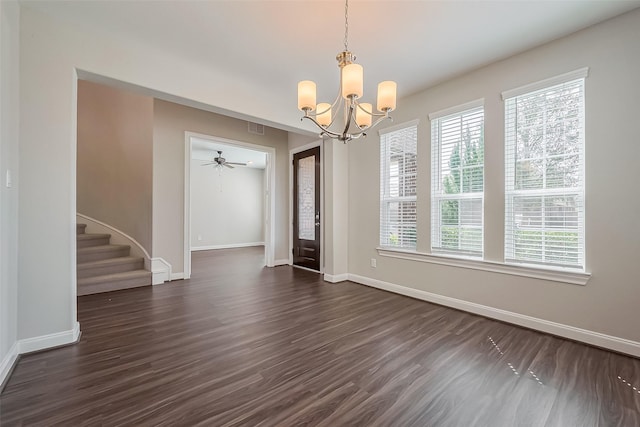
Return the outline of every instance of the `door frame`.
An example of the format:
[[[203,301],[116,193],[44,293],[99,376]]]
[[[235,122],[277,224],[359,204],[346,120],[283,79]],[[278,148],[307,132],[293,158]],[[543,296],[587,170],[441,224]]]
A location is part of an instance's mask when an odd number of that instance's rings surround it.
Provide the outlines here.
[[[263,222],[264,226],[265,260],[266,267],[275,267],[275,204],[273,193],[275,186],[275,171],[276,153],[275,148],[209,135],[189,131],[185,131],[184,194],[184,279],[189,279],[191,274],[191,172],[192,138],[202,139],[217,143],[245,148],[266,153],[265,184],[265,190],[263,195],[265,204]]]
[[[293,190],[294,192],[293,183],[293,160],[294,154],[318,147],[320,148],[320,236],[320,266],[319,273],[324,273],[324,197],[324,154],[323,139],[318,140],[289,150],[289,238],[289,246],[288,250],[289,264],[294,267],[316,272],[315,270],[311,270],[303,267],[293,265],[293,237],[294,233],[293,226]]]

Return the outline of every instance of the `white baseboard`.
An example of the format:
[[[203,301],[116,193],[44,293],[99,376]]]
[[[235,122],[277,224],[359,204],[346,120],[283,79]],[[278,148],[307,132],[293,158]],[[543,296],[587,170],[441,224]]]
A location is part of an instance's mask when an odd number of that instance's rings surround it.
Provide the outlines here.
[[[275,260],[274,263],[274,267],[279,266],[285,265],[289,265],[291,264],[289,259],[281,259],[279,260]]]
[[[350,280],[349,277],[350,275],[346,273],[336,275],[332,275],[328,274],[325,273],[323,278],[325,279],[323,280],[332,283],[336,283],[344,281]]]
[[[7,354],[0,363],[0,391],[2,390],[1,387],[4,383],[8,376],[11,372],[17,360],[18,356],[18,342],[15,342],[9,350]]]
[[[70,330],[56,333],[37,337],[19,340],[18,345],[18,353],[23,354],[73,343],[77,341],[80,335],[80,324],[76,321],[74,328]]]
[[[163,283],[171,280],[172,272],[172,266],[167,261],[159,257],[155,257],[150,260],[150,265],[147,269],[152,272],[152,285],[162,284]]]
[[[633,341],[592,331],[508,311],[436,294],[354,274],[349,274],[349,280],[361,284],[399,294],[449,307],[472,313],[562,337],[634,356],[640,358],[640,342]]]
[[[176,280],[181,280],[185,279],[184,271],[179,273],[172,273],[170,277],[170,279],[171,281]]]
[[[241,243],[221,245],[196,246],[191,246],[191,251],[201,251],[208,250],[223,249],[240,248],[245,247],[264,246],[264,242],[250,242],[248,243]]]

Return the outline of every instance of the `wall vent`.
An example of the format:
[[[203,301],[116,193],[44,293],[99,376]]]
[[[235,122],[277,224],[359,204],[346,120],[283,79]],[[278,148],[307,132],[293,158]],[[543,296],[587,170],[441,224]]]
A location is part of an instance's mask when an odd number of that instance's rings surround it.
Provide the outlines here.
[[[264,125],[256,123],[250,122],[248,122],[248,132],[254,134],[260,135],[264,135]]]

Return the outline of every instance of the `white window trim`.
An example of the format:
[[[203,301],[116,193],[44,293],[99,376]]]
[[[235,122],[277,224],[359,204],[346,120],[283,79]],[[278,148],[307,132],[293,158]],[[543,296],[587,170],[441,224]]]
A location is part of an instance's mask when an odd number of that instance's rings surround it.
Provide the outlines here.
[[[504,113],[505,127],[507,122],[507,105],[506,101],[541,90],[582,79],[583,81],[583,104],[582,117],[583,131],[586,127],[585,114],[586,97],[585,92],[585,83],[589,73],[589,67],[584,67],[579,69],[502,92],[502,98],[504,102]],[[522,260],[514,259],[512,253],[508,253],[507,246],[507,238],[506,231],[503,243],[505,245],[504,260],[505,265],[517,267],[522,266],[548,270],[557,271],[555,266],[543,263],[539,264],[531,263]],[[578,238],[582,240],[583,254],[582,263],[583,265],[581,269],[574,269],[570,267],[556,267],[561,271],[572,271],[587,274],[586,255],[586,227],[583,226],[582,233]],[[557,192],[552,189],[545,189],[536,191],[527,190],[526,195],[545,197],[543,196],[558,194],[568,194],[567,188]],[[581,197],[584,204],[585,196],[585,192],[584,188],[586,177],[584,160],[583,158],[582,171],[582,188],[576,189],[575,193]],[[521,192],[517,190],[509,190],[505,182],[504,192],[505,200],[505,207],[508,206],[507,199],[517,195]],[[507,132],[505,129],[505,156],[513,155],[507,148],[506,140],[507,136]],[[506,157],[504,165],[504,174],[507,175],[507,166],[511,161]],[[507,225],[506,210],[505,212],[505,230]],[[586,147],[583,147],[583,157]],[[583,210],[582,214],[584,219],[585,212]]]
[[[483,191],[471,193],[458,193],[450,195],[439,195],[437,200],[445,200],[449,199],[453,200],[472,199],[480,198],[482,201],[482,224],[480,228],[482,231],[482,251],[478,254],[466,254],[462,251],[458,252],[453,251],[449,252],[445,250],[439,249],[434,252],[433,243],[433,234],[432,234],[430,243],[431,253],[441,257],[448,257],[475,260],[482,260],[484,256],[485,233],[484,222],[484,210],[485,206],[484,187],[484,181],[483,183]],[[471,109],[482,108],[484,113],[484,98],[480,98],[469,102],[444,109],[428,114],[430,122],[449,116],[464,112]],[[431,219],[430,229],[433,233],[433,198],[433,188],[430,188],[430,205],[429,210],[432,216]],[[441,147],[439,143],[434,155],[433,141],[431,142],[431,161],[435,155],[440,156]],[[434,169],[432,161],[432,187],[433,185],[434,174],[441,175],[441,166],[438,162],[437,169]],[[483,161],[483,180],[485,170]],[[432,135],[431,128],[429,134]]]
[[[470,269],[517,276],[585,286],[590,278],[592,273],[576,271],[569,269],[563,269],[541,268],[537,266],[525,265],[521,264],[517,265],[484,260],[466,258],[449,255],[432,254],[416,251],[382,247],[376,247],[378,254],[385,257],[449,266],[453,267]]]
[[[428,116],[429,120],[432,121],[444,117],[462,112],[468,110],[481,107],[484,107],[484,97],[476,100],[468,102],[464,104],[459,105],[431,113]]]
[[[378,132],[380,136],[410,127],[415,126],[417,127],[419,123],[419,119],[415,119],[410,121],[409,121],[398,124],[381,129]]]
[[[418,129],[419,119],[415,119],[385,128],[378,131],[380,138],[384,135],[411,127],[416,127],[416,132]],[[387,197],[386,199],[380,198],[379,202],[381,207],[383,203],[409,201],[415,201],[417,206],[417,193],[413,196]],[[388,224],[388,218],[381,213],[380,214],[380,227],[383,222]],[[384,246],[385,248],[392,249],[398,249],[394,246]],[[403,250],[412,251],[416,249],[410,248],[402,248]],[[382,245],[381,240],[379,235],[378,240],[380,245]],[[388,177],[385,176],[383,180],[388,181]],[[419,143],[420,142],[416,141],[416,150]],[[416,172],[416,180],[418,179],[418,175]],[[416,237],[416,248],[417,246],[417,235]],[[417,227],[417,220],[416,222],[416,229]]]
[[[585,67],[559,75],[535,82],[502,92],[501,94],[503,102],[504,100],[515,97],[532,92],[571,81],[583,78],[587,78],[589,73],[589,67]]]

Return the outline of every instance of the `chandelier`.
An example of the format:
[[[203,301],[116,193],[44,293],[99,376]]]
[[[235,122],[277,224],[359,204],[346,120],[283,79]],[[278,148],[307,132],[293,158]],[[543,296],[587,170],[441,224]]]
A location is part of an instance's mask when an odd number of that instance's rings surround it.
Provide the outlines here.
[[[348,0],[345,0],[345,27],[344,50],[336,56],[340,70],[340,83],[337,97],[333,103],[316,103],[316,86],[315,82],[308,80],[298,82],[298,108],[305,113],[301,120],[307,119],[316,124],[321,131],[320,136],[325,136],[345,142],[366,136],[366,131],[376,126],[385,119],[392,119],[388,114],[396,108],[396,92],[397,86],[394,81],[384,81],[378,84],[377,103],[377,113],[374,112],[372,104],[359,101],[363,94],[363,67],[355,62],[356,58],[354,54],[348,50]],[[343,117],[342,123],[335,122],[338,115]]]

